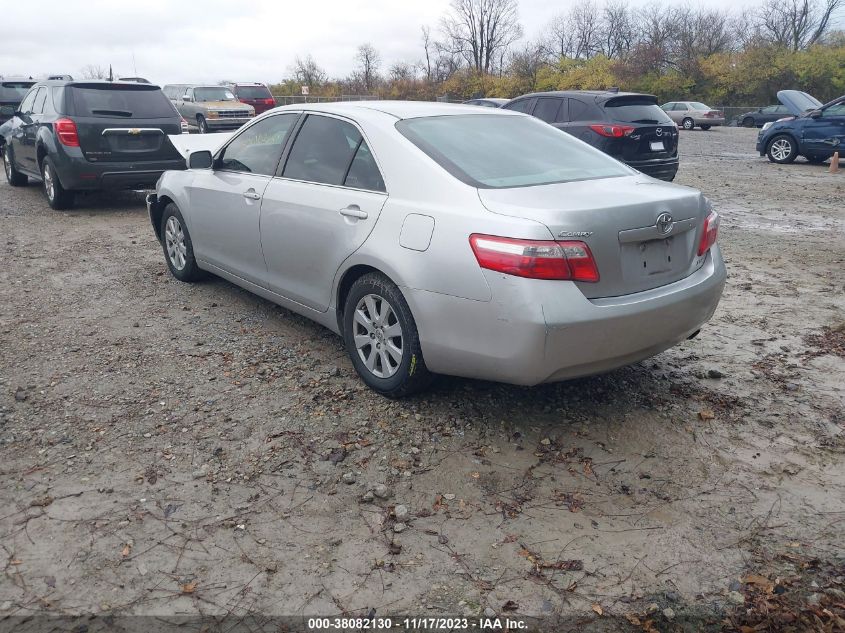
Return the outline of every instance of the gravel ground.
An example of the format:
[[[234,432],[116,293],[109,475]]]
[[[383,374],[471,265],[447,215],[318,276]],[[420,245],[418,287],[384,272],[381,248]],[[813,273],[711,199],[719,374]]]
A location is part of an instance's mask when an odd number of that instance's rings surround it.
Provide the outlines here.
[[[17,190],[0,183],[0,458],[0,538],[5,576],[0,577],[0,617],[50,614],[210,614],[236,621],[246,614],[304,615],[376,614],[539,616],[542,628],[561,630],[665,630],[674,626],[731,627],[752,616],[766,578],[769,597],[796,596],[797,617],[832,605],[845,582],[845,414],[845,230],[845,175],[805,163],[775,166],[753,152],[756,130],[720,129],[682,133],[680,183],[703,189],[723,216],[720,239],[730,276],[721,306],[698,337],[649,360],[607,375],[530,389],[444,377],[424,396],[398,402],[383,399],[361,386],[337,336],[215,277],[192,287],[170,277],[137,193],[83,197],[72,212],[50,211],[37,184]]]

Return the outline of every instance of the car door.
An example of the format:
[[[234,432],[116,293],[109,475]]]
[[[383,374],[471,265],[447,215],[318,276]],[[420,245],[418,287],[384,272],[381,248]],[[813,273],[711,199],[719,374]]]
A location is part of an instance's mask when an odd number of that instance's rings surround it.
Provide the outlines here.
[[[21,165],[23,169],[38,173],[39,171],[36,158],[36,141],[38,129],[41,122],[45,100],[47,95],[47,88],[41,85],[35,92],[34,98],[29,106],[26,119],[21,124],[22,134],[20,148],[16,155],[16,159]]]
[[[361,246],[372,230],[387,199],[386,189],[377,161],[360,129],[350,120],[325,114],[309,114],[301,124],[289,149],[279,176],[273,179],[265,192],[261,210],[261,242],[268,270],[269,288],[280,295],[319,311],[328,310],[334,278],[342,262]]]
[[[25,96],[18,107],[17,114],[13,119],[10,143],[16,166],[20,169],[32,172],[38,172],[34,168],[35,155],[34,144],[28,145],[28,136],[34,123],[32,116],[33,107],[39,88],[32,88]]]
[[[192,236],[196,257],[248,281],[261,285],[266,283],[267,271],[261,248],[259,229],[261,201],[268,184],[276,172],[285,142],[300,115],[296,113],[282,113],[262,120],[244,129],[219,151],[210,170],[196,170],[188,190],[190,215],[187,219]]]
[[[191,125],[195,124],[197,110],[193,100],[193,88],[186,88],[178,98],[176,103],[177,109],[183,118],[185,118]]]
[[[821,109],[819,115],[808,118],[803,127],[802,154],[811,154],[821,156],[828,156],[838,150],[845,150],[845,100],[840,100]]]

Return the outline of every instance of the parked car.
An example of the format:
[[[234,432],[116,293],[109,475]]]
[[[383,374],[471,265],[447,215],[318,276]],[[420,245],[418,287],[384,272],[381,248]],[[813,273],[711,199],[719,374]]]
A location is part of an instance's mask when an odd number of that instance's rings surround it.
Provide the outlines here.
[[[668,181],[674,180],[679,162],[677,149],[678,135],[677,127],[658,106],[656,96],[634,93],[621,93],[617,91],[566,91],[529,94],[514,99],[501,107],[507,110],[528,113],[594,146],[613,157],[648,175]]]
[[[231,130],[239,128],[255,116],[255,110],[253,106],[239,102],[229,87],[224,86],[180,85],[184,89],[174,91],[174,86],[169,85],[165,87],[165,93],[173,102],[179,112],[189,125],[196,128],[201,134],[221,130]]]
[[[661,107],[669,116],[673,121],[685,130],[691,130],[697,126],[706,131],[710,129],[714,126],[721,126],[725,124],[725,118],[722,112],[711,108],[703,103],[684,101],[682,102],[670,102],[665,104]]]
[[[760,155],[766,155],[770,161],[783,164],[793,162],[799,155],[804,156],[810,163],[822,163],[829,159],[835,151],[841,151],[845,146],[845,95],[824,104],[805,92],[793,90],[778,91],[777,97],[789,110],[792,116],[772,123],[766,123],[758,134],[756,148]]]
[[[36,82],[36,80],[20,78],[5,78],[0,81],[0,124],[1,124],[11,119],[14,113],[28,91]]]
[[[147,201],[151,221],[173,276],[190,283],[209,271],[342,334],[353,366],[367,385],[386,396],[399,397],[424,388],[435,373],[530,385],[603,372],[647,358],[696,334],[714,312],[725,282],[725,268],[716,241],[719,217],[699,191],[650,179],[590,146],[533,118],[506,110],[449,104],[386,101],[292,105],[274,109],[245,126],[217,151],[192,151],[187,172],[166,172]]]
[[[68,74],[59,74],[55,75],[49,75],[46,80],[67,81],[73,81],[74,78]]]
[[[737,123],[745,128],[761,127],[766,123],[776,121],[780,119],[792,115],[788,107],[782,105],[772,105],[760,108],[756,110],[747,112],[736,117]]]
[[[464,105],[473,105],[496,108],[502,107],[506,103],[510,100],[506,99],[500,98],[476,98],[478,99],[473,99],[463,102]]]
[[[237,83],[228,85],[232,92],[240,102],[253,106],[256,115],[260,114],[275,107],[276,103],[269,89],[266,85],[259,83]]]
[[[41,180],[49,205],[56,210],[71,207],[76,192],[98,190],[151,188],[165,170],[186,168],[184,159],[170,142],[167,135],[181,134],[180,116],[156,85],[98,81],[44,81],[37,83],[28,91],[5,132],[4,157],[6,178],[12,186],[25,185],[30,177]]]

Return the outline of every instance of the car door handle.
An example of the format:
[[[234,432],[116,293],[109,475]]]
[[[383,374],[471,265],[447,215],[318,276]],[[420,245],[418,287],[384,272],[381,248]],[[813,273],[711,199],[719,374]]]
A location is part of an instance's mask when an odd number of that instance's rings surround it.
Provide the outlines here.
[[[253,190],[254,189],[249,189],[243,193],[244,198],[246,198],[252,200],[260,200],[262,196],[258,193]]]
[[[368,213],[360,209],[357,205],[351,205],[341,210],[340,209],[339,213],[344,216],[363,220],[368,218]]]

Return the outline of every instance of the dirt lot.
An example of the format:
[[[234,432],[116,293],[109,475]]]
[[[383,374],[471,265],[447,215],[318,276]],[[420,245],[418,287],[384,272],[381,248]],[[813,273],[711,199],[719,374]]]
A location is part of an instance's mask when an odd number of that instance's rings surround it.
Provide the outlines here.
[[[845,413],[845,175],[805,163],[777,167],[752,152],[756,131],[731,128],[683,133],[680,183],[703,189],[723,216],[720,238],[731,278],[716,316],[699,337],[648,361],[602,376],[533,389],[443,378],[429,394],[403,402],[389,402],[362,387],[334,334],[216,278],[191,287],[170,277],[138,194],[85,197],[71,213],[50,211],[37,185],[17,190],[0,183],[0,529],[4,574],[0,579],[0,615],[94,614],[216,615],[236,624],[246,614],[300,615],[497,614],[540,617],[538,630],[701,630],[766,625],[756,630],[837,630],[845,625]]]

